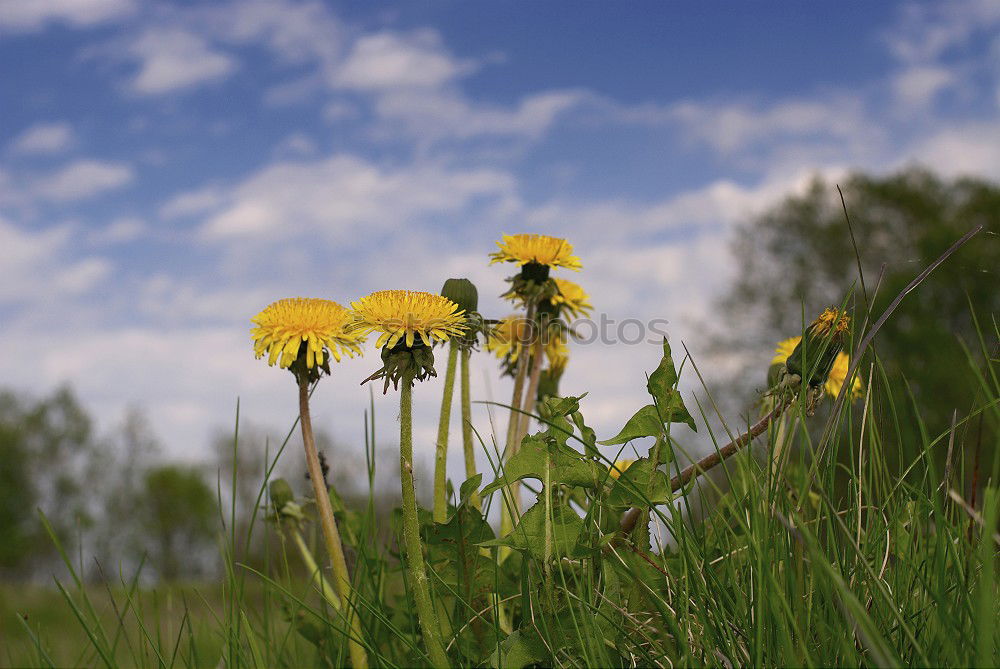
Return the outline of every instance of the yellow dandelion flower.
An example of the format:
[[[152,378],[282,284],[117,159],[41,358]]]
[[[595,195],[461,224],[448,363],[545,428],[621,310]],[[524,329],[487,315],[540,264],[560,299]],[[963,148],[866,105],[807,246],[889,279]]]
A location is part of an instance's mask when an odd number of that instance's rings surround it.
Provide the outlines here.
[[[520,356],[523,347],[522,340],[530,335],[530,322],[523,316],[515,314],[502,319],[490,332],[486,342],[486,349],[494,354],[497,358],[506,359],[511,363],[515,363]],[[569,354],[567,343],[562,335],[550,332],[545,343],[545,354],[551,366],[558,363],[564,366]]]
[[[554,280],[559,292],[550,299],[553,304],[560,305],[573,317],[587,317],[593,308],[589,296],[580,285],[572,281],[560,278],[554,278]]]
[[[519,234],[515,235],[503,235],[503,242],[496,242],[500,250],[490,254],[490,264],[501,262],[512,262],[522,266],[532,262],[552,268],[563,267],[575,270],[581,269],[582,265],[578,257],[572,255],[574,246],[563,239],[537,234]]]
[[[524,317],[515,314],[506,317],[493,327],[486,340],[486,349],[494,354],[498,358],[509,358],[511,362],[517,362],[522,346],[520,341],[528,335],[529,323]]]
[[[343,353],[352,358],[355,353],[361,354],[360,345],[365,341],[362,333],[348,332],[347,327],[352,322],[352,312],[337,303],[329,300],[313,298],[288,298],[272,303],[250,321],[256,325],[251,331],[255,355],[258,359],[268,353],[268,364],[272,366],[278,363],[281,368],[289,368],[299,356],[301,343],[306,342],[306,367],[323,366],[325,350],[339,362]]]
[[[848,354],[842,351],[837,354],[824,386],[825,393],[835,398],[839,393],[841,388],[844,384],[849,370],[850,360]],[[775,354],[771,364],[783,364],[793,352],[801,340],[801,336],[797,336],[780,341],[775,350]],[[856,377],[852,385],[850,399],[856,399],[860,397],[863,391],[863,384],[860,379]],[[828,323],[833,323],[832,319]]]
[[[387,290],[373,293],[352,303],[355,313],[355,322],[351,329],[366,334],[376,331],[382,333],[376,343],[377,348],[393,347],[402,339],[407,347],[412,347],[418,335],[425,345],[430,346],[434,340],[447,341],[450,337],[462,335],[467,328],[464,316],[465,312],[452,301],[442,296],[424,292],[403,290]]]
[[[612,479],[617,479],[636,461],[633,459],[618,459],[609,469],[609,474]]]

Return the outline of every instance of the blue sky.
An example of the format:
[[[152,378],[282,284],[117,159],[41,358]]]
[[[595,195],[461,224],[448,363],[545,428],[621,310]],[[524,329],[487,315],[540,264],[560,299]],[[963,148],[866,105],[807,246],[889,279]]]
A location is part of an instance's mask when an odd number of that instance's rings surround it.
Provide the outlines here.
[[[199,459],[212,429],[230,424],[237,396],[249,420],[279,430],[295,418],[291,377],[251,359],[247,319],[273,299],[302,294],[347,302],[375,289],[406,288],[436,291],[448,276],[469,276],[478,283],[489,316],[508,312],[498,298],[506,271],[486,264],[500,233],[540,232],[569,238],[586,266],[578,277],[608,318],[667,318],[676,351],[683,340],[711,375],[767,365],[769,350],[754,362],[701,353],[700,327],[731,271],[727,242],[732,227],[818,175],[835,179],[853,167],[882,173],[918,162],[944,173],[1000,177],[1000,4],[992,0],[940,3],[844,2],[774,3],[429,2],[340,4],[317,1],[145,2],[138,0],[0,0],[0,372],[0,384],[40,393],[67,381],[78,390],[105,430],[113,429],[129,406],[143,407],[169,454]],[[591,393],[584,408],[601,436],[613,434],[642,399],[643,375],[658,359],[655,344],[577,346],[563,390]],[[316,396],[318,421],[342,443],[358,444],[367,394],[356,386],[374,367],[374,355],[340,365]],[[440,387],[434,380],[418,389],[418,451],[429,452]],[[476,360],[477,397],[504,400],[509,390],[484,355]],[[382,425],[395,421],[394,396],[375,399]]]

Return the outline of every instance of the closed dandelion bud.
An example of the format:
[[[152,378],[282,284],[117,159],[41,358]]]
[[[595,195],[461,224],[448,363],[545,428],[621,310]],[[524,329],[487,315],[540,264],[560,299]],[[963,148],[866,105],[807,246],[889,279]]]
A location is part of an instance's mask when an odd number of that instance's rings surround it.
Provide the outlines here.
[[[785,363],[788,373],[795,375],[806,381],[810,387],[821,387],[826,381],[849,332],[849,316],[834,309],[826,309],[808,328]]]
[[[478,311],[478,292],[476,287],[470,280],[463,278],[451,278],[446,280],[441,290],[441,295],[449,299],[456,304],[461,309],[465,311],[467,315]]]
[[[272,481],[269,486],[269,491],[273,508],[277,517],[292,518],[300,521],[303,517],[299,505],[294,502],[294,495],[291,487],[285,479],[280,478]]]

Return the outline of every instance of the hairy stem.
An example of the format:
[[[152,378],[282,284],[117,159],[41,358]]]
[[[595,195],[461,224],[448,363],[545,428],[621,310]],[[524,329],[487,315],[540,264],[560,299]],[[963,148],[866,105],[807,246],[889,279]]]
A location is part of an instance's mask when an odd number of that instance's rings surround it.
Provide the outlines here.
[[[413,473],[412,420],[412,373],[403,376],[400,395],[400,471],[402,499],[403,545],[419,624],[422,632],[425,648],[434,667],[449,667],[449,662],[445,653],[437,618],[430,595],[429,584],[424,562],[419,530]]]
[[[349,642],[349,651],[353,668],[360,669],[368,666],[366,653],[359,640],[363,638],[359,619],[349,604],[352,588],[340,538],[318,456],[311,423],[308,381],[302,377],[299,381],[299,397],[300,421],[309,475],[313,486],[317,509],[328,553],[331,559],[335,587],[342,601],[346,604],[343,609],[352,633]]]
[[[461,352],[461,387],[460,391],[463,447],[465,463],[466,479],[471,478],[477,474],[475,458],[471,412],[470,373],[471,348],[463,348]],[[476,510],[481,510],[481,501],[477,490],[471,496],[469,502]]]
[[[433,519],[435,523],[447,523],[447,455],[452,402],[453,398],[458,346],[455,341],[451,341],[450,345],[445,377],[436,446],[434,485]]]

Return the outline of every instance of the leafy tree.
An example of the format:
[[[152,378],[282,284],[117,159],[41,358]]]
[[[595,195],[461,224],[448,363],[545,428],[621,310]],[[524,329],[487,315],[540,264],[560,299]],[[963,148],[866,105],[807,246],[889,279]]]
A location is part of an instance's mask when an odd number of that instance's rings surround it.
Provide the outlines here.
[[[913,168],[885,177],[855,173],[841,183],[857,246],[856,254],[836,186],[817,178],[803,196],[792,196],[739,228],[735,242],[736,278],[721,304],[728,322],[742,323],[743,328],[717,339],[724,349],[753,356],[764,370],[775,341],[801,333],[803,311],[807,322],[824,306],[838,304],[855,287],[852,306],[861,321],[868,297],[875,319],[905,285],[973,226],[984,223],[985,230],[943,264],[912,294],[907,297],[876,338],[875,348],[898,397],[894,407],[903,411],[901,443],[911,442],[918,421],[906,411],[911,405],[908,392],[931,434],[948,429],[953,411],[965,414],[976,404],[975,385],[968,382],[968,364],[963,345],[981,357],[982,352],[972,314],[979,318],[988,348],[996,355],[993,323],[1000,310],[1000,284],[996,275],[1000,264],[1000,186],[976,178],[944,180],[925,170]],[[763,372],[748,382],[759,389],[763,384]],[[975,426],[966,436],[978,442]],[[864,275],[864,290],[859,280],[858,262]],[[739,391],[748,390],[746,380]]]
[[[42,509],[64,546],[71,549],[78,532],[91,526],[99,510],[97,506],[98,491],[92,489],[104,445],[94,437],[91,419],[68,388],[60,388],[48,397],[37,401],[20,398],[9,391],[0,393],[0,532],[0,575],[11,577],[26,577],[52,567],[57,558],[54,546],[38,521],[36,510]]]
[[[148,540],[154,543],[149,552],[151,562],[161,579],[169,580],[199,572],[201,559],[205,554],[213,533],[216,497],[197,468],[178,465],[161,465],[147,470],[144,479],[144,493],[139,510],[148,532]]]

